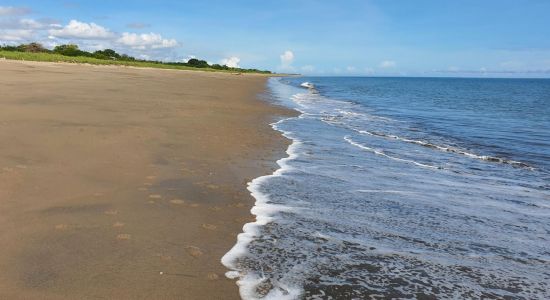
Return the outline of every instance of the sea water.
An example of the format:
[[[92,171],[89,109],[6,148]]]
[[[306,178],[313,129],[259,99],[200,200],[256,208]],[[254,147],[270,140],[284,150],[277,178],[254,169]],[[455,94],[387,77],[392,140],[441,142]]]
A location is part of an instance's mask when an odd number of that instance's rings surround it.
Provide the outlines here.
[[[301,115],[276,122],[272,126],[293,141],[286,157],[278,162],[280,167],[273,175],[257,178],[248,185],[257,202],[252,211],[258,221],[245,225],[236,245],[221,261],[232,270],[227,275],[238,279],[242,298],[249,299],[377,299],[383,298],[454,299],[474,298],[503,299],[550,299],[550,80],[537,79],[379,78],[274,78],[269,81],[269,101],[298,110]],[[307,89],[300,85],[307,81],[316,87]]]

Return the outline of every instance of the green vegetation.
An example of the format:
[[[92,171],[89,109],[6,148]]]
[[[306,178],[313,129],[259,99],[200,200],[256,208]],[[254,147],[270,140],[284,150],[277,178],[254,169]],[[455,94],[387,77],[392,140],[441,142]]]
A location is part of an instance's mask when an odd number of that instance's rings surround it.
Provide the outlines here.
[[[92,53],[79,49],[78,45],[70,44],[57,46],[52,50],[47,49],[38,43],[32,43],[15,46],[0,46],[0,58],[19,60],[55,62],[84,63],[98,65],[114,65],[171,69],[194,70],[247,73],[256,73],[271,74],[271,72],[254,69],[231,68],[217,64],[209,65],[206,61],[197,59],[191,59],[187,62],[166,62],[145,60],[141,60],[124,54],[120,54],[111,49],[98,50]]]

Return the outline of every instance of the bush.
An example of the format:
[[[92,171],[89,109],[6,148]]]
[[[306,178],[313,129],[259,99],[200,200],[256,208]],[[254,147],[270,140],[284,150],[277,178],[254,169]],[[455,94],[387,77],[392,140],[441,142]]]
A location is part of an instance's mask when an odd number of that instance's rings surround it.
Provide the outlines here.
[[[187,63],[188,66],[199,68],[205,68],[209,67],[209,65],[206,61],[202,60],[200,60],[193,58],[194,59],[190,59]]]
[[[227,70],[231,69],[227,66],[225,65],[215,64],[211,66],[211,68],[219,70]]]
[[[27,45],[21,45],[23,48],[25,52],[39,53],[42,52],[49,52],[48,49],[44,48],[45,47],[41,45],[43,44],[37,43],[31,43]]]
[[[14,46],[4,45],[6,46],[1,46],[0,49],[1,50],[7,51],[20,52],[23,50],[18,47],[20,46]]]
[[[121,58],[121,55],[111,49],[103,49],[105,50],[100,50],[96,51],[91,55],[94,57],[100,59],[107,59],[116,60]]]
[[[55,47],[53,51],[55,53],[56,53],[67,56],[91,56],[91,54],[87,52],[80,50],[78,46],[74,44],[67,44],[65,45],[60,45]]]

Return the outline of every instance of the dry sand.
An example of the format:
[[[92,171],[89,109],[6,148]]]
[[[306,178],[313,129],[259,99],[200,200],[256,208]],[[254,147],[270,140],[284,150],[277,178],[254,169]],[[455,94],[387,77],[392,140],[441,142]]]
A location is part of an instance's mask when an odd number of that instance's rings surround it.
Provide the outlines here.
[[[265,89],[265,77],[261,76],[114,67],[97,67],[65,64],[0,61],[0,299],[238,299],[236,283],[223,277],[225,269],[219,262],[221,257],[233,244],[244,223],[252,218],[249,213],[253,200],[245,189],[245,183],[252,178],[272,171],[274,160],[282,155],[288,143],[268,126],[275,116],[289,113],[259,100],[255,97]]]

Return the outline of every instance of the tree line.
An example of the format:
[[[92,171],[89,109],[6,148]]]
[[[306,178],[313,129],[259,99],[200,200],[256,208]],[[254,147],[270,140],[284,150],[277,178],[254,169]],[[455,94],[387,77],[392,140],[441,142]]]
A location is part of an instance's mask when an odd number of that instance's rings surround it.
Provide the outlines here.
[[[28,44],[22,44],[15,46],[8,45],[2,46],[0,44],[0,50],[9,51],[39,53],[46,53],[57,54],[67,56],[73,56],[90,57],[103,60],[130,61],[136,61],[170,65],[179,66],[187,66],[197,68],[208,68],[220,70],[241,71],[263,73],[272,73],[269,71],[264,71],[256,69],[250,69],[232,68],[225,65],[215,64],[210,65],[207,61],[194,58],[190,59],[186,62],[165,62],[139,59],[125,54],[120,54],[112,49],[107,49],[90,52],[80,49],[78,45],[74,44],[67,44],[55,46],[52,50],[48,49],[39,43],[33,42]]]

